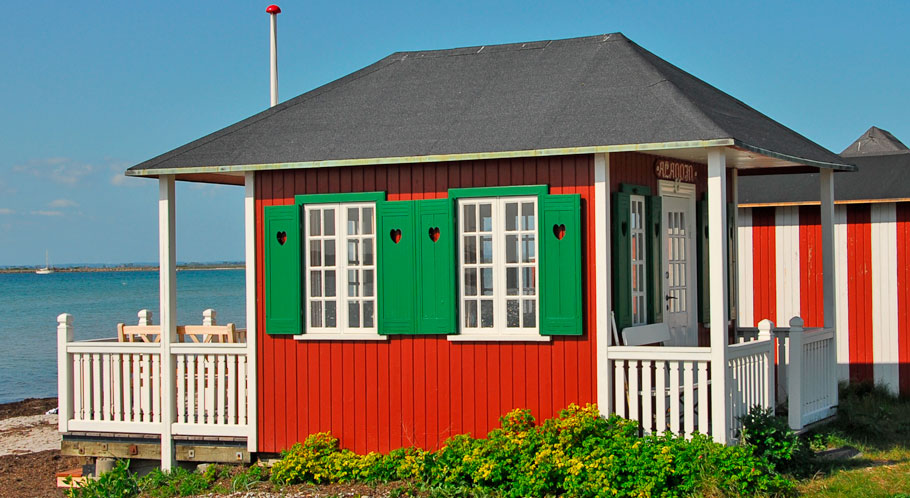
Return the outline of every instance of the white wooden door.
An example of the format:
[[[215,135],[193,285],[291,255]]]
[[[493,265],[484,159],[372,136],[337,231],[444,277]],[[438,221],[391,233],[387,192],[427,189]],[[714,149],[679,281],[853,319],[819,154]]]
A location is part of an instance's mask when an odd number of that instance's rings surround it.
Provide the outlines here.
[[[695,219],[692,199],[674,196],[662,196],[663,214],[663,237],[662,241],[663,253],[664,283],[663,289],[664,293],[665,321],[670,329],[672,346],[697,346],[697,314],[696,309],[697,291],[694,273],[696,262],[694,243]]]

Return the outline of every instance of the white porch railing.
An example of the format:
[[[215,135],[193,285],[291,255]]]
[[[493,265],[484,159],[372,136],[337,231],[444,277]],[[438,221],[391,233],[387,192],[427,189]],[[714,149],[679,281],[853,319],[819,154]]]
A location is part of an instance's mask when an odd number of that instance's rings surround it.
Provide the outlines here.
[[[732,418],[731,436],[735,437],[741,428],[740,417],[746,415],[751,408],[756,405],[768,408],[775,406],[774,377],[775,354],[774,345],[769,324],[765,324],[754,341],[734,344],[728,347],[727,366],[731,373],[731,383],[728,387],[729,396],[728,400]]]
[[[777,358],[776,369],[778,399],[786,399],[788,406],[788,423],[792,429],[799,430],[807,425],[835,415],[838,399],[836,345],[836,336],[834,328],[815,328],[805,329],[801,317],[795,317],[790,320],[790,328],[776,327],[770,320],[762,320],[758,328],[742,328],[737,330],[737,341],[747,344],[757,339],[762,326],[767,327],[777,340]]]
[[[176,399],[169,400],[162,396],[161,343],[119,342],[115,339],[73,341],[72,316],[65,314],[58,316],[58,372],[59,428],[60,432],[83,431],[146,434],[161,434],[165,423],[162,403],[176,403],[176,420],[169,421],[173,435],[222,436],[246,437],[254,429],[249,422],[250,407],[248,378],[247,345],[243,343],[172,344],[169,352],[175,365]]]
[[[695,432],[710,434],[710,415],[709,404],[711,385],[709,378],[711,356],[710,348],[646,346],[613,346],[608,348],[608,356],[613,376],[614,412],[620,416],[638,421],[644,433],[663,432],[667,430],[688,436]]]

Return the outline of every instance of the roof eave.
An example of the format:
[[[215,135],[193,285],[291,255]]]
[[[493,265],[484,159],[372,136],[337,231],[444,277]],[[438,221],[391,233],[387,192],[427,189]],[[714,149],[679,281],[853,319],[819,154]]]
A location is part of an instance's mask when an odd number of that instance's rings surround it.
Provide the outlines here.
[[[803,158],[762,148],[754,146],[738,140],[734,140],[735,146],[755,153],[793,163],[815,167],[822,169],[829,169],[837,171],[845,171],[852,172],[858,170],[857,166],[845,163],[834,163]]]

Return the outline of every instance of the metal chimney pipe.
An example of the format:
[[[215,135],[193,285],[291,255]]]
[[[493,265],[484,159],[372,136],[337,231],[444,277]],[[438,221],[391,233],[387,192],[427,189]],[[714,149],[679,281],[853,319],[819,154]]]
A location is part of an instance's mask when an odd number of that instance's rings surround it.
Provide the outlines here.
[[[276,5],[268,5],[266,11],[270,16],[270,106],[272,107],[278,104],[278,78],[277,55],[277,15],[281,13],[281,9]]]

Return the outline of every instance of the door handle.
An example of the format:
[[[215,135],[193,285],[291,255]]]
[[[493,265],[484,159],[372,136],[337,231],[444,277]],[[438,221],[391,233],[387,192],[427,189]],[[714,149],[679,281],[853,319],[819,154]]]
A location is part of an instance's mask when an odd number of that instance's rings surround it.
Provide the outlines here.
[[[678,299],[678,298],[674,296],[666,295],[665,297],[666,301],[668,301]]]

